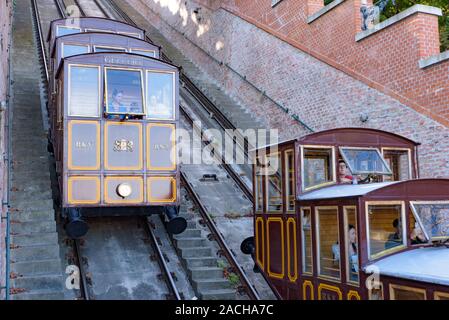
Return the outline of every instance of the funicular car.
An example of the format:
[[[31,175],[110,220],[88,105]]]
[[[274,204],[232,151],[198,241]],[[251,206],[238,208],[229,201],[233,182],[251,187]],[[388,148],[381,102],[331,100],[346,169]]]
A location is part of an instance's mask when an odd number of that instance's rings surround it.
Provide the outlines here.
[[[253,255],[256,265],[280,298],[285,299],[449,299],[449,248],[447,244],[449,237],[449,179],[418,179],[418,166],[417,143],[398,135],[373,129],[344,128],[320,132],[255,150],[254,155],[257,160],[254,166],[254,238],[246,239],[242,244],[242,250]]]

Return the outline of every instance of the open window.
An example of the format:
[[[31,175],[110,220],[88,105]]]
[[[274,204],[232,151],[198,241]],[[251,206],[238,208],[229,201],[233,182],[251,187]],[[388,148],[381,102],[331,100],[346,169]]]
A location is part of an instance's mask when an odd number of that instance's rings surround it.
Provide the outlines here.
[[[94,52],[99,52],[97,53],[104,52],[119,52],[117,53],[123,52],[121,53],[126,52],[126,49],[124,48],[119,47],[101,46],[94,46]]]
[[[383,156],[385,160],[392,172],[392,175],[384,176],[383,181],[401,181],[408,180],[412,178],[411,153],[411,149],[403,149],[383,148],[382,150]]]
[[[106,99],[106,114],[113,114],[144,115],[143,92],[142,71],[137,69],[124,69],[105,67]]]
[[[312,252],[312,227],[311,229],[312,221],[311,208],[301,208],[301,215],[302,237],[302,268],[303,272],[308,274],[312,274],[313,270],[312,263],[313,259]]]
[[[130,52],[136,54],[143,55],[148,57],[155,58],[156,56],[156,52],[153,50],[147,50],[135,49],[131,49]]]
[[[424,234],[427,240],[437,241],[449,239],[449,201],[435,201],[431,202],[410,202],[413,214],[417,222],[417,226]]]
[[[95,66],[69,65],[69,77],[68,112],[69,116],[94,117],[98,117],[100,113],[100,66]]]
[[[174,120],[175,116],[175,74],[172,72],[167,72],[153,71],[147,70],[147,117],[151,119],[166,120]]]
[[[348,166],[352,174],[357,175],[362,174],[385,175],[391,175],[392,173],[388,165],[377,148],[363,148],[345,147],[341,147],[340,152],[345,162]]]
[[[56,29],[57,30],[56,35],[58,37],[64,36],[67,35],[80,33],[82,32],[81,28],[58,25]]]
[[[87,45],[64,44],[63,44],[62,47],[62,58],[64,58],[76,55],[89,53],[89,46]]]
[[[369,259],[374,259],[397,250],[399,250],[405,246],[406,240],[405,219],[404,206],[403,202],[387,203],[389,202],[368,202],[366,205],[367,227],[368,245]]]
[[[265,170],[266,176],[266,180],[267,212],[283,212],[282,189],[282,163],[280,157],[280,153],[274,153],[266,156],[266,166]]]
[[[101,29],[91,28],[87,28],[86,27],[85,32],[92,32],[107,33],[115,33],[114,31],[110,30]]]
[[[359,255],[358,236],[358,231],[356,211],[356,207],[344,207],[344,219],[345,241],[346,262],[347,280],[349,283],[353,283],[358,284],[359,280],[359,268],[358,259]]]
[[[340,279],[340,261],[339,228],[338,211],[338,207],[317,207],[316,210],[317,242],[317,251],[319,264],[318,267],[318,275],[336,279]]]
[[[334,183],[336,182],[335,173],[335,153],[333,147],[302,147],[302,182],[303,190],[308,190],[319,187]]]

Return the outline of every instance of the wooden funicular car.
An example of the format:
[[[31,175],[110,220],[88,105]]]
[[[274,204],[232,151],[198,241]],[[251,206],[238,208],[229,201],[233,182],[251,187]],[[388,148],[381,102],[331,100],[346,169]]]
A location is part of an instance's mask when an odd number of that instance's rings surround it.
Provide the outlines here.
[[[255,150],[254,155],[257,159],[254,169],[254,238],[246,239],[242,244],[242,250],[253,255],[256,265],[281,299],[449,299],[449,250],[447,243],[449,236],[449,179],[418,179],[417,150],[418,144],[401,136],[373,129],[346,128],[325,131]]]
[[[80,18],[76,27],[71,26],[71,21],[57,20],[52,23],[49,39],[52,56],[52,77],[49,82],[51,96],[48,107],[50,119],[50,149],[54,152],[61,197],[62,215],[68,219],[66,230],[70,237],[81,237],[87,230],[87,225],[81,216],[146,215],[165,212],[169,219],[168,230],[173,233],[181,233],[187,226],[185,219],[178,216],[179,198],[179,167],[177,161],[176,129],[179,122],[179,68],[159,59],[160,48],[152,44],[142,41],[144,34],[143,30],[115,21],[98,18]]]

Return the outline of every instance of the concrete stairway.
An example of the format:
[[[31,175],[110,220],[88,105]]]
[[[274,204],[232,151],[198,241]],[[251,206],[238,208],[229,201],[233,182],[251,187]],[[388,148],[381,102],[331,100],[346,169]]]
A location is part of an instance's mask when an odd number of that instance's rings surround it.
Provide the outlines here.
[[[255,118],[245,107],[241,105],[222,89],[220,85],[216,83],[202,71],[202,70],[183,54],[181,50],[172,45],[171,41],[163,36],[158,29],[149,23],[146,18],[129,5],[126,1],[116,1],[116,4],[124,10],[138,25],[146,30],[152,41],[163,47],[163,52],[177,65],[182,66],[184,72],[189,78],[220,110],[231,122],[237,128],[245,130],[249,128],[256,129],[262,129],[267,127],[261,120]],[[184,92],[181,89],[181,94]]]
[[[10,259],[11,267],[11,298],[16,300],[31,299],[63,299],[63,287],[64,279],[62,274],[52,197],[48,154],[46,148],[47,140],[43,125],[40,98],[39,85],[40,73],[33,32],[30,7],[30,1],[17,1],[15,6],[13,32],[13,112],[12,135],[12,155],[13,159],[11,197],[11,255]]]
[[[184,217],[188,222],[187,229],[181,234],[173,236],[178,253],[185,268],[193,288],[198,298],[206,300],[232,300],[236,299],[236,292],[229,280],[224,277],[224,272],[223,268],[218,267],[218,259],[215,253],[212,244],[204,233],[198,226],[198,214],[191,210],[192,203],[183,196],[183,202],[180,212],[180,216]],[[182,193],[185,195],[184,188]]]

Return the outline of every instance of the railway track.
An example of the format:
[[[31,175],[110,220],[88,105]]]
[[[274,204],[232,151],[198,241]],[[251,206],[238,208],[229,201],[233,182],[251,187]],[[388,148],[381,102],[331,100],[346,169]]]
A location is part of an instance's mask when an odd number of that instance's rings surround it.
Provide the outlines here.
[[[166,297],[169,299],[180,300],[182,295],[177,288],[171,272],[166,262],[162,251],[154,234],[153,229],[147,218],[143,217],[141,222],[144,227],[146,235],[151,245],[153,251],[150,257],[153,257],[160,269],[160,273],[157,277],[164,279],[168,290]],[[82,240],[77,239],[72,241],[72,245],[75,263],[77,264],[79,274],[81,298],[85,300],[95,299],[95,295],[92,294],[92,285],[88,285],[92,282],[91,277],[87,276],[85,261],[87,261],[82,249]],[[31,0],[37,32],[37,42],[40,61],[42,65],[43,80],[48,85],[49,77],[48,61],[47,52],[45,47],[44,34],[41,25],[41,20],[38,9],[37,0]],[[59,10],[63,10],[66,5],[79,5],[79,1],[71,1],[65,0],[62,2],[59,0],[54,0]],[[81,8],[80,8],[80,13],[85,11]],[[59,11],[62,13],[65,11]]]
[[[237,261],[234,254],[226,244],[223,237],[208,214],[205,206],[201,204],[200,197],[196,194],[191,185],[187,180],[186,175],[183,175],[184,185],[190,197],[192,197],[203,219],[202,220],[208,227],[211,233],[211,238],[215,239],[220,247],[219,252],[230,262],[230,269],[238,275],[242,284],[241,289],[247,294],[250,299],[260,299],[258,294]],[[194,99],[197,104],[201,105],[203,109],[203,113],[206,112],[209,116],[212,109],[214,112],[214,120],[218,122],[220,127],[224,130],[230,128],[234,128],[223,114],[204,96],[200,96],[201,91],[184,75],[182,75],[184,87],[188,87],[190,90],[185,89],[184,96],[189,96],[190,99]],[[131,22],[123,11],[119,10],[113,2],[105,1],[94,1],[91,5],[95,4],[103,16],[116,18],[118,15],[123,20],[129,23]],[[237,185],[241,189],[248,199],[252,201],[252,193],[247,182],[243,181],[238,173],[229,165],[222,161],[222,166]],[[190,114],[191,110],[181,105],[182,116],[193,126],[193,120]],[[59,3],[58,8],[63,9],[68,2],[73,6],[73,1],[68,1],[54,0]],[[115,14],[108,14],[106,10],[114,10]],[[82,6],[82,1],[78,0],[75,4]],[[163,54],[162,54],[165,61],[171,61]],[[62,10],[60,15],[65,16],[65,10]],[[86,12],[80,6],[79,12]],[[133,21],[131,25],[136,25]],[[204,106],[209,104],[209,108]],[[146,39],[151,42],[151,39]],[[95,15],[100,16],[100,14]]]

